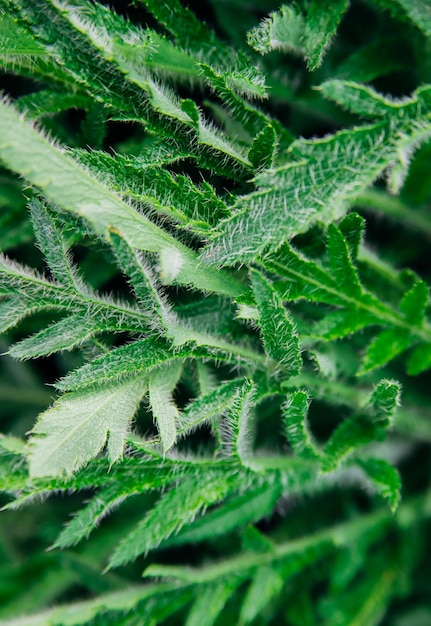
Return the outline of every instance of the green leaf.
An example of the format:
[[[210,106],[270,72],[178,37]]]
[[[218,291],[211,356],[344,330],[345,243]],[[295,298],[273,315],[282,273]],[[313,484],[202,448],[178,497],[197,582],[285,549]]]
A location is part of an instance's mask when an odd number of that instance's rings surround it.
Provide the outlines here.
[[[86,219],[97,234],[108,237],[110,229],[114,228],[124,237],[131,247],[163,254],[165,259],[174,259],[175,268],[171,262],[171,278],[177,282],[191,283],[207,290],[220,288],[234,294],[243,290],[229,287],[231,280],[228,276],[223,288],[220,273],[198,267],[197,258],[193,252],[131,207],[78,164],[29,125],[25,123],[11,106],[3,102],[0,105],[0,156],[8,166],[19,172],[24,172],[29,181],[43,190],[47,197],[67,210]]]
[[[172,311],[167,299],[161,294],[157,286],[155,277],[150,267],[146,265],[144,260],[138,253],[128,246],[127,242],[116,232],[111,230],[110,235],[111,241],[114,248],[117,259],[122,271],[129,279],[137,300],[142,310],[151,317],[151,322],[153,327],[157,327],[169,336],[175,336],[175,328],[178,324],[176,316]]]
[[[180,530],[184,525],[190,523],[199,511],[203,508],[214,504],[224,498],[231,488],[232,480],[229,476],[207,471],[203,474],[190,477],[184,480],[174,489],[166,493],[150,511],[147,515],[117,547],[109,562],[109,568],[117,567],[137,558],[140,554],[145,553],[159,546],[161,542]]]
[[[421,344],[415,347],[410,354],[407,361],[407,373],[414,376],[419,374],[427,370],[431,367],[431,346],[428,342],[427,344]]]
[[[352,263],[346,241],[341,232],[334,225],[330,224],[328,228],[328,241],[327,248],[331,271],[333,277],[340,290],[348,297],[356,297],[360,298],[362,294],[362,290],[357,272]]]
[[[314,70],[319,66],[342,17],[348,6],[347,0],[336,0],[322,12],[321,6],[317,0],[312,0],[308,2],[294,2],[292,6],[282,5],[278,11],[270,14],[260,25],[248,33],[248,42],[254,49],[262,54],[266,54],[272,50],[278,50],[295,53],[306,57],[309,70]]]
[[[103,331],[112,330],[116,328],[115,323],[110,324],[104,324],[102,320],[88,316],[78,314],[69,316],[56,323],[51,325],[32,336],[21,341],[10,348],[9,353],[12,357],[20,359],[27,359],[36,358],[49,355],[62,350],[70,350],[75,347],[80,346],[85,341]]]
[[[375,337],[369,345],[364,356],[361,368],[357,375],[363,375],[377,368],[381,367],[405,351],[411,344],[411,338],[410,334],[407,330],[403,331],[396,329],[392,329],[383,331]]]
[[[401,480],[398,471],[391,465],[387,462],[381,459],[369,459],[358,459],[356,462],[361,468],[381,495],[386,499],[393,512],[397,509],[401,496]]]
[[[357,83],[353,81],[345,81],[336,79],[332,79],[324,82],[319,88],[323,95],[349,111],[366,119],[371,119],[382,118],[392,113],[397,109],[401,110],[405,104],[405,99],[399,100],[390,99],[377,92],[367,85]]]
[[[37,423],[32,432],[29,450],[30,475],[34,477],[67,475],[77,471],[98,454],[107,442],[107,450],[110,461],[114,462],[122,457],[129,426],[146,389],[146,376],[140,375],[112,387],[105,387],[98,390],[81,391],[61,397],[52,408],[41,414]]]
[[[225,445],[228,450],[241,464],[248,465],[250,457],[252,456],[252,439],[253,435],[252,426],[254,417],[256,398],[256,389],[253,383],[246,381],[240,391],[235,397],[228,411],[227,420],[227,426],[225,434]]]
[[[429,104],[429,87],[422,87],[399,106],[394,105],[384,119],[375,124],[342,131],[323,139],[311,140],[297,140],[290,146],[287,163],[280,168],[267,170],[256,177],[257,190],[238,199],[233,207],[233,216],[221,221],[209,245],[204,250],[202,257],[205,262],[223,265],[232,265],[239,262],[246,263],[262,255],[269,247],[273,250],[297,234],[305,232],[316,222],[326,224],[344,215],[357,196],[368,186],[390,165],[397,161],[430,136],[431,128],[427,115]]]
[[[233,580],[226,580],[219,583],[200,587],[195,601],[185,623],[185,626],[213,626],[216,622],[226,603],[238,585],[240,581],[234,578]]]
[[[164,363],[191,356],[193,351],[189,348],[183,348],[172,353],[168,345],[160,340],[158,341],[153,338],[147,338],[116,348],[87,364],[70,373],[55,385],[60,391],[72,391],[104,384],[108,384],[128,377],[137,371],[149,373],[152,369]]]
[[[319,0],[311,0],[308,8],[304,34],[307,63],[310,70],[315,70],[321,65],[324,56],[338,27],[341,20],[349,5],[348,0],[336,0],[332,2],[323,10]]]
[[[424,281],[417,281],[414,285],[403,297],[400,304],[400,310],[405,316],[407,322],[414,326],[422,326],[424,322],[426,309],[429,296],[429,291],[428,287]]]
[[[287,401],[283,406],[283,417],[286,436],[295,454],[301,457],[309,459],[315,459],[319,458],[319,453],[314,442],[307,423],[307,415],[310,402],[309,394],[305,391],[300,390],[289,395]]]
[[[256,169],[265,169],[271,167],[273,159],[275,146],[276,135],[272,125],[267,125],[254,139],[248,155],[250,161]]]
[[[427,37],[431,37],[431,8],[427,0],[393,0],[403,8],[409,17],[418,28],[422,30]]]
[[[208,512],[203,516],[197,519],[186,528],[182,529],[176,536],[171,538],[168,545],[176,545],[193,544],[220,536],[228,533],[247,524],[256,522],[272,514],[275,505],[281,494],[281,486],[277,483],[273,485],[265,484],[255,488],[251,488],[243,495],[232,497],[219,507]]]
[[[246,594],[241,609],[239,621],[239,625],[245,625],[253,622],[265,609],[282,591],[285,581],[280,567],[268,566],[263,566],[258,568],[251,582]]]
[[[40,200],[33,200],[30,204],[31,217],[35,236],[39,247],[45,258],[50,270],[57,281],[67,288],[78,289],[82,288],[80,282],[72,265],[66,242],[47,207]]]
[[[386,431],[392,424],[392,417],[399,403],[400,386],[395,381],[382,380],[375,388],[364,411],[358,413],[343,421],[335,430],[324,447],[321,467],[323,472],[334,471],[344,459],[362,447],[374,441],[378,441],[385,437]]]
[[[400,396],[401,390],[400,385],[397,381],[389,380],[381,380],[376,386],[369,399],[369,405],[370,409],[374,414],[382,427],[386,428],[392,425],[392,419],[395,412],[400,404]]]
[[[298,336],[294,325],[287,313],[280,298],[268,280],[260,273],[253,269],[251,275],[253,290],[260,313],[260,322],[265,349],[269,357],[275,361],[277,366],[287,375],[296,375],[301,370],[302,362],[300,354]]]
[[[244,379],[234,379],[223,384],[219,384],[209,391],[203,394],[190,403],[182,412],[179,416],[178,421],[179,426],[178,432],[182,434],[194,429],[203,424],[211,421],[215,418],[225,414],[230,409],[242,387],[244,383]],[[204,366],[200,361],[196,361],[197,369],[202,370]]]
[[[295,4],[291,7],[282,4],[279,11],[272,13],[262,21],[260,25],[249,32],[247,37],[249,45],[262,54],[266,54],[273,50],[279,50],[291,52],[302,55],[305,51],[303,44],[303,37],[305,26],[305,21],[303,13]]]
[[[175,444],[177,435],[177,423],[179,416],[179,412],[172,397],[172,393],[177,384],[182,371],[182,362],[176,362],[159,368],[149,377],[149,399],[154,419],[156,421],[164,452],[166,452]]]
[[[12,17],[5,13],[0,14],[0,59],[8,59],[16,57],[35,57],[44,56],[48,54],[46,49],[17,23]]]

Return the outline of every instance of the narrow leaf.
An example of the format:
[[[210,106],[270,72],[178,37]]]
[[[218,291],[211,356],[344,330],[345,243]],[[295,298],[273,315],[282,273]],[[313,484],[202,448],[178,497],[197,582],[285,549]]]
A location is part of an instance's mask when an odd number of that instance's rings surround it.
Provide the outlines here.
[[[185,626],[213,626],[216,622],[226,603],[239,583],[237,579],[225,580],[218,583],[218,584],[200,587],[195,601],[185,623]]]
[[[358,459],[356,462],[362,469],[382,496],[387,500],[390,507],[393,512],[397,509],[401,496],[401,479],[397,470],[385,460],[366,458],[364,459]]]
[[[110,568],[117,567],[137,558],[140,554],[145,553],[157,547],[161,542],[180,530],[184,525],[190,523],[201,509],[217,502],[225,497],[230,489],[229,476],[222,476],[207,471],[205,475],[198,475],[184,480],[174,489],[165,494],[150,511],[147,515],[117,547],[109,563]]]
[[[177,431],[177,423],[179,416],[179,412],[172,397],[172,393],[177,383],[182,371],[182,362],[176,362],[157,369],[149,378],[149,399],[154,418],[156,422],[164,452],[168,451],[176,443]]]
[[[272,286],[264,276],[255,270],[251,270],[251,276],[253,289],[260,313],[260,321],[265,348],[267,353],[287,375],[299,374],[302,364],[299,348],[298,336],[294,325],[286,311],[281,300]]]
[[[320,456],[313,439],[312,434],[310,433],[307,421],[307,415],[310,402],[309,394],[305,391],[296,391],[289,396],[287,401],[283,406],[283,417],[286,436],[295,454],[301,457],[309,459],[316,459]]]

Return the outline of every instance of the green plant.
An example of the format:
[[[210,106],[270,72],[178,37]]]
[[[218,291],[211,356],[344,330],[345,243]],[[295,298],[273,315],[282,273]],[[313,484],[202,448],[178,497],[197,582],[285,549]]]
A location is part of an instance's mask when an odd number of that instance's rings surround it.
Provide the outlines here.
[[[0,622],[9,625],[267,624],[314,625],[426,624],[431,620],[426,552],[431,511],[427,372],[431,367],[431,330],[426,247],[431,235],[429,158],[431,142],[431,13],[427,3],[408,0],[362,2],[303,0],[277,7],[272,1],[214,0],[196,4],[202,20],[177,0],[140,0],[117,11],[86,0],[0,0],[0,62],[6,81],[0,112],[1,207],[0,330],[6,334],[3,363],[4,434],[0,439],[0,485],[6,499],[0,541],[3,559]],[[29,548],[30,527],[40,525]],[[73,506],[79,510],[61,530]],[[369,216],[365,241],[363,212]]]

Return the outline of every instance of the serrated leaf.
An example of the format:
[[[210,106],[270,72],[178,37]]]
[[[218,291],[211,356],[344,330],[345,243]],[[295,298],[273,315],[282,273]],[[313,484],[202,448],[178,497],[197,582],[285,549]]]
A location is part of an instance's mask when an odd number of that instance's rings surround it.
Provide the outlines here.
[[[305,51],[303,44],[303,37],[305,25],[305,21],[304,16],[299,7],[294,5],[290,7],[286,5],[282,5],[278,11],[272,13],[266,18],[259,25],[249,32],[247,38],[248,44],[261,54],[266,54],[273,50],[279,50],[291,52],[302,55]]]
[[[275,147],[276,135],[272,125],[267,125],[254,139],[248,155],[250,161],[256,169],[264,169],[271,167],[273,159]]]
[[[378,93],[369,86],[351,81],[345,81],[336,79],[332,79],[324,82],[319,88],[324,96],[351,112],[367,119],[371,119],[382,118],[390,114],[397,108],[402,108],[405,101],[401,100],[397,102]]]
[[[78,470],[98,454],[107,443],[108,458],[113,462],[121,458],[130,424],[145,391],[147,377],[140,375],[112,387],[104,387],[99,390],[79,391],[63,396],[49,409],[40,415],[37,424],[33,429],[29,450],[30,476],[35,477],[68,475]]]
[[[75,289],[80,286],[79,280],[73,268],[64,237],[62,235],[52,216],[45,205],[40,200],[33,200],[29,205],[34,232],[39,247],[45,258],[50,270],[57,281],[67,288]]]
[[[246,381],[233,400],[228,412],[226,419],[225,438],[225,446],[230,453],[242,464],[247,465],[252,454],[252,444],[253,432],[252,427],[255,414],[256,394],[256,389],[253,383]]]
[[[201,509],[217,502],[224,498],[231,488],[232,480],[229,476],[207,471],[204,475],[193,476],[184,480],[174,489],[166,493],[150,511],[144,519],[118,545],[109,562],[109,568],[117,567],[137,558],[140,554],[145,553],[157,547],[161,542],[180,530],[184,525],[190,523]]]
[[[410,354],[407,361],[407,373],[410,375],[417,375],[427,370],[431,367],[431,345],[422,343],[414,348]]]
[[[245,625],[253,622],[264,610],[269,603],[280,594],[283,588],[285,581],[280,567],[268,566],[263,566],[258,568],[252,579],[244,599],[241,609],[239,621],[239,625]]]
[[[300,353],[298,335],[294,325],[284,307],[280,298],[268,280],[260,273],[253,269],[251,273],[252,284],[260,315],[260,322],[265,349],[269,357],[273,359],[286,375],[293,375],[298,374],[302,366],[302,361]]]
[[[295,454],[301,457],[309,459],[315,459],[319,458],[319,453],[317,449],[307,423],[307,415],[310,402],[309,394],[305,391],[297,391],[289,395],[287,402],[283,406],[283,417],[285,434]]]
[[[337,225],[347,244],[352,261],[356,260],[358,256],[360,246],[361,246],[365,224],[365,219],[356,213],[351,212]]]
[[[389,329],[383,331],[375,337],[369,345],[367,349],[360,369],[357,375],[362,375],[367,373],[384,365],[406,350],[411,345],[411,337],[409,331],[403,331],[399,329]]]
[[[254,523],[271,514],[277,501],[281,494],[281,484],[269,485],[265,484],[254,489],[250,488],[245,494],[231,498],[221,506],[208,512],[204,516],[197,519],[190,525],[179,532],[176,536],[169,540],[169,545],[193,544],[219,536],[250,523]]]
[[[178,350],[173,353],[167,343],[150,337],[145,339],[139,340],[112,350],[105,355],[99,357],[70,373],[56,384],[57,389],[64,391],[73,391],[98,385],[109,384],[115,381],[121,380],[139,371],[144,371],[148,374],[152,369],[164,363],[186,358],[188,356],[192,356],[193,352],[191,348],[185,347]]]
[[[160,292],[157,286],[155,277],[150,267],[146,265],[144,259],[132,249],[122,237],[115,231],[111,230],[110,235],[111,241],[120,266],[123,272],[129,279],[137,300],[143,311],[151,317],[152,323],[155,327],[159,326],[168,336],[175,337],[175,328],[179,325],[176,316],[172,311],[170,305]]]
[[[175,444],[177,435],[177,424],[179,417],[179,411],[172,397],[172,393],[179,379],[182,369],[182,361],[159,367],[149,378],[149,399],[154,419],[156,421],[164,452],[166,452]]]
[[[220,222],[209,245],[203,250],[202,259],[207,263],[225,265],[251,262],[269,249],[274,250],[294,236],[307,231],[315,222],[327,224],[343,215],[357,196],[400,156],[402,151],[427,139],[431,133],[431,127],[426,112],[429,107],[429,87],[421,87],[408,99],[375,124],[342,131],[323,139],[313,140],[297,140],[290,146],[287,164],[279,168],[267,170],[256,177],[257,190],[238,199],[233,207],[233,216]],[[265,214],[264,226],[261,218]]]
[[[116,325],[113,320],[109,325],[109,321],[105,321],[82,314],[75,314],[63,319],[58,322],[47,327],[35,334],[15,344],[10,348],[9,353],[12,357],[17,358],[22,360],[47,356],[56,352],[64,350],[70,350],[80,345],[92,337],[102,332],[116,329]]]
[[[405,316],[407,322],[414,326],[423,326],[425,314],[429,296],[429,291],[428,287],[424,281],[417,281],[414,285],[403,297],[400,304],[400,310]]]
[[[392,424],[392,419],[395,412],[400,403],[400,385],[397,381],[389,380],[381,380],[375,387],[369,399],[369,408],[374,414],[380,425],[386,428]]]
[[[207,393],[201,395],[188,405],[182,412],[178,420],[179,425],[178,430],[182,434],[195,428],[202,424],[212,420],[217,417],[226,413],[233,403],[244,383],[244,379],[235,379],[222,384],[215,385],[213,380],[213,388]],[[198,369],[205,367],[200,361],[196,361]]]
[[[195,601],[185,623],[185,626],[213,626],[218,618],[228,600],[241,581],[234,578],[231,580],[228,579],[215,584],[200,587]]]
[[[311,0],[308,7],[304,34],[306,58],[309,69],[313,71],[320,66],[333,37],[349,4],[348,0],[337,0],[333,1],[322,10],[322,6],[319,0]]]
[[[398,382],[382,380],[374,389],[364,410],[343,421],[335,430],[324,447],[321,465],[323,473],[335,470],[344,459],[362,447],[374,441],[378,441],[385,437],[386,431],[392,424],[392,417],[399,403],[400,388]]]
[[[27,57],[36,57],[49,55],[48,53],[44,46],[43,46],[25,30],[19,26],[16,20],[4,12],[0,16],[0,58]]]
[[[358,274],[351,261],[346,241],[339,229],[331,224],[328,228],[328,240],[327,249],[331,269],[331,273],[340,290],[349,297],[361,297],[362,293],[362,289],[359,280]]]
[[[387,500],[393,512],[397,509],[401,496],[401,478],[396,468],[391,465],[386,461],[381,459],[376,459],[366,458],[364,459],[358,459],[356,462],[362,469],[382,496]]]

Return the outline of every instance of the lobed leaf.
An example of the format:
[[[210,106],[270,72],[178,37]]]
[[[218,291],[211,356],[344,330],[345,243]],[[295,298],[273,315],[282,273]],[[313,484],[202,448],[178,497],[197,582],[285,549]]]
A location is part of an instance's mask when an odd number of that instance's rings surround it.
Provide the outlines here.
[[[33,429],[29,450],[29,459],[30,475],[34,477],[67,475],[79,469],[98,454],[107,443],[108,458],[112,463],[122,457],[128,431],[132,419],[146,390],[146,376],[139,375],[113,387],[103,387],[98,390],[80,391],[61,397],[54,406],[40,415],[37,423]]]

